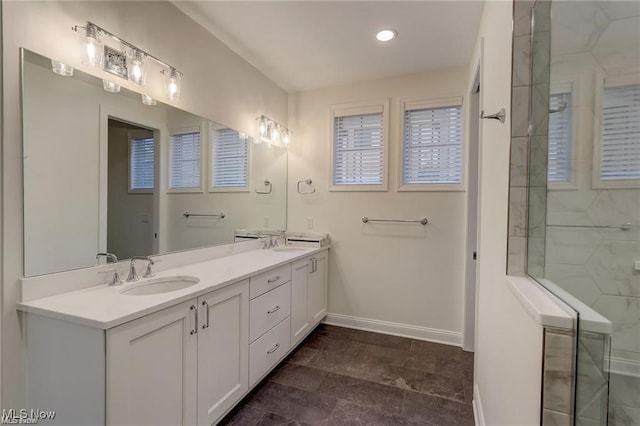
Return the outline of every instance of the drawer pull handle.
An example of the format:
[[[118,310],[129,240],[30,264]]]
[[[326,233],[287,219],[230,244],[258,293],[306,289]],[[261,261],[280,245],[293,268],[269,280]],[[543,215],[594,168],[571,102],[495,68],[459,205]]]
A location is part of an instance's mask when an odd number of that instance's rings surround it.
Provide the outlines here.
[[[267,283],[273,283],[279,280],[280,280],[280,276],[277,276],[273,278],[267,280]]]
[[[276,312],[281,309],[280,306],[276,305],[273,309],[267,311],[267,314],[272,314]]]
[[[209,328],[210,314],[209,310],[209,306],[207,302],[203,300],[202,305],[205,310],[206,308],[206,320],[205,324],[202,325],[202,329],[204,329]]]
[[[279,343],[276,343],[274,347],[266,352],[268,353],[266,354],[271,354],[275,352],[279,349],[280,345]]]
[[[190,332],[191,335],[196,334],[198,331],[198,311],[196,306],[195,305],[191,305],[190,308],[191,311],[194,311],[195,319],[194,323],[194,327]]]

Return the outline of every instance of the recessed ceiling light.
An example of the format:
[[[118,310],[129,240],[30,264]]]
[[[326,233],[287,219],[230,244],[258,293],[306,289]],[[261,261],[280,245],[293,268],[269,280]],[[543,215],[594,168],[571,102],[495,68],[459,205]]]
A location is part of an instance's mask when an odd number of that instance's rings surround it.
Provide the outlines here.
[[[397,34],[398,33],[394,30],[388,29],[381,31],[377,33],[376,38],[380,41],[384,42],[392,40]]]

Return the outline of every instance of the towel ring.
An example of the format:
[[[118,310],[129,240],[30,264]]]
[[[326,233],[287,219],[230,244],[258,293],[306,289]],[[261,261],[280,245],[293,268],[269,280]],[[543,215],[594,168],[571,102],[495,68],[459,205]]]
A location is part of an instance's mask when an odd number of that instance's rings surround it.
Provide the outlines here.
[[[302,195],[311,194],[315,193],[316,191],[316,189],[314,187],[312,191],[302,192],[300,186],[303,182],[304,183],[311,188],[312,182],[313,184],[312,179],[304,179],[306,180],[301,180],[297,182],[297,192]]]

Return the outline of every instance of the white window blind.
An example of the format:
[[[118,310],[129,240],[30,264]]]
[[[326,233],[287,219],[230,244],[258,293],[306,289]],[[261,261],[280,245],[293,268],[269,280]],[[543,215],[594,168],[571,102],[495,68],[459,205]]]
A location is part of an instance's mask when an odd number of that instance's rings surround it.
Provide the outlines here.
[[[547,178],[548,182],[571,182],[572,134],[572,119],[571,96],[570,92],[551,94],[550,99],[550,107],[548,137],[548,159]]]
[[[627,85],[629,86],[611,87],[605,88],[604,93],[602,117],[602,133],[600,159],[600,180],[623,180],[640,179],[640,85]]]
[[[154,140],[153,136],[131,139],[130,148],[130,190],[152,190],[154,187]]]
[[[171,189],[200,188],[201,184],[201,136],[199,131],[192,131],[188,132],[171,134],[170,153],[170,180],[169,185]]]
[[[248,183],[248,139],[232,129],[221,129],[210,133],[215,136],[213,140],[212,159],[212,187],[246,187]]]
[[[414,109],[405,110],[404,117],[403,160],[403,184],[460,184],[462,180],[462,109],[460,105],[443,107]]]
[[[334,117],[333,166],[333,185],[382,185],[384,178],[383,174],[384,164],[384,143],[383,112],[358,115]]]

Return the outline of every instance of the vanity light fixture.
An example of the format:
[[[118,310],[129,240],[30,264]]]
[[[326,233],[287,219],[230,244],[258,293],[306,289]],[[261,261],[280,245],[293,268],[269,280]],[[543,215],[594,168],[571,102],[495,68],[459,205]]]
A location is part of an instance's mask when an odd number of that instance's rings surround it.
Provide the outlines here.
[[[57,74],[63,76],[73,76],[74,68],[62,62],[55,60],[51,60],[52,67],[52,71]]]
[[[384,29],[386,30],[379,31],[376,36],[377,40],[378,40],[382,42],[386,42],[392,40],[397,34],[398,33],[394,30],[390,29]]]
[[[180,96],[182,73],[174,67],[88,20],[85,26],[75,26],[71,29],[76,32],[83,30],[82,47],[82,63],[87,66],[101,68],[135,84],[139,86],[144,86],[147,80],[148,74],[147,70],[150,59],[161,66],[165,82],[165,90],[167,98],[172,101],[178,101]],[[108,87],[105,79],[104,87],[106,91],[117,86],[119,92],[119,85],[109,81],[110,85]],[[109,47],[103,42],[112,40]]]
[[[142,102],[144,105],[155,106],[157,103],[157,101],[153,98],[148,95],[144,94],[141,94]]]
[[[275,146],[289,146],[291,139],[291,131],[279,124],[275,121],[266,116],[262,115],[256,118],[258,122],[258,129],[260,138],[256,139],[257,143],[263,142]]]

